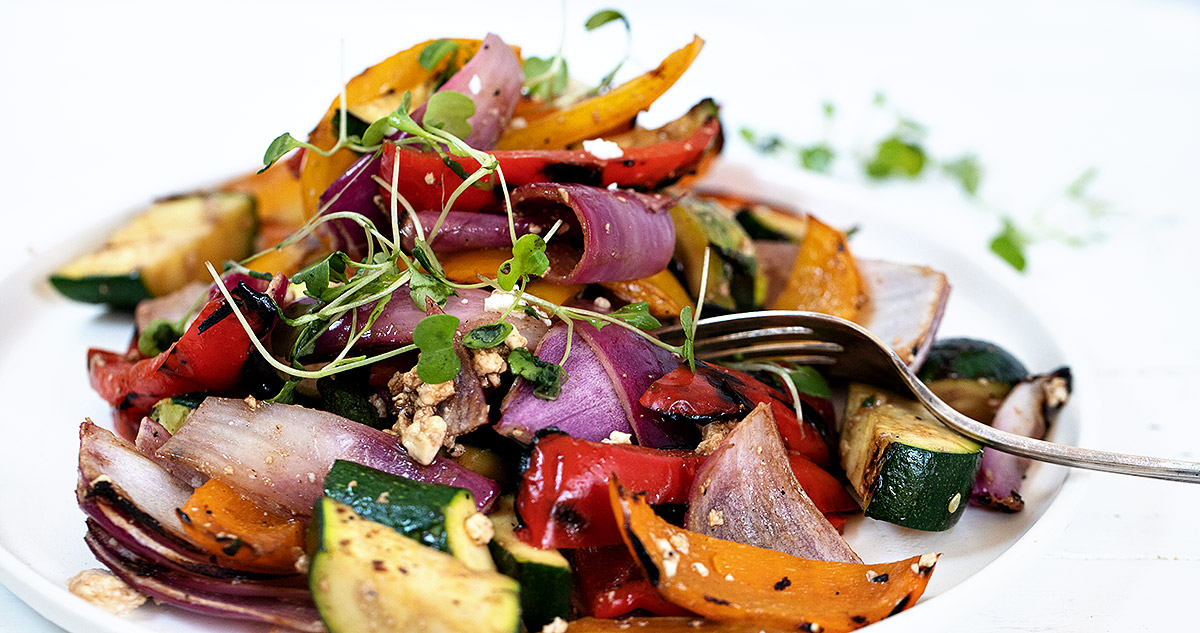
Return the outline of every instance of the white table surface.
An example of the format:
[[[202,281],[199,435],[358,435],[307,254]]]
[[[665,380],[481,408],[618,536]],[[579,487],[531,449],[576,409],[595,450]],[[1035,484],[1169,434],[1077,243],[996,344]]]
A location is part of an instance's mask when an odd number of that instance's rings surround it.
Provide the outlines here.
[[[579,26],[594,9],[615,4],[632,19],[635,41],[633,70],[646,69],[697,32],[709,42],[696,65],[649,117],[658,123],[710,93],[724,104],[730,157],[749,155],[735,131],[743,124],[805,142],[820,136],[820,104],[828,99],[840,106],[833,137],[841,147],[861,147],[884,129],[869,103],[876,92],[931,131],[926,146],[943,157],[973,150],[986,170],[978,205],[938,178],[877,187],[907,213],[984,260],[999,208],[1026,222],[1047,208],[1052,226],[1101,229],[1108,237],[1083,248],[1047,242],[1030,246],[1030,267],[1015,283],[1078,356],[1078,394],[1089,402],[1083,440],[1093,447],[1200,460],[1200,426],[1191,402],[1200,377],[1200,285],[1196,255],[1200,226],[1200,5],[1188,2],[1080,2],[894,3],[772,3],[746,0],[709,3],[572,2],[568,8],[568,58],[583,77],[597,78],[622,52],[619,28],[586,35]],[[342,80],[377,59],[429,36],[478,36],[491,29],[533,54],[550,55],[558,42],[561,10],[558,2],[456,3],[445,9],[410,6],[418,3],[198,3],[168,8],[157,3],[14,2],[0,1],[0,121],[6,122],[0,170],[15,264],[46,254],[64,235],[161,194],[217,179],[254,164],[271,138],[283,131],[304,134]],[[935,624],[989,631],[1080,631],[1194,630],[1194,580],[1200,576],[1200,487],[1101,474],[1075,473],[1085,489],[1069,524],[1028,547],[1015,581],[963,610],[962,621]],[[1091,192],[1110,203],[1113,214],[1094,224],[1054,212],[1065,186],[1091,166],[1099,170]],[[60,631],[0,586],[0,633]],[[848,162],[837,174],[852,186],[862,180]]]

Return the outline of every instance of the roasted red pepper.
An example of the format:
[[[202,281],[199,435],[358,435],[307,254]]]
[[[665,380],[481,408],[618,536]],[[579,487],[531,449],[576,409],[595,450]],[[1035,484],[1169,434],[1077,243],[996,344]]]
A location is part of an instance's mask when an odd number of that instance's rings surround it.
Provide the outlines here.
[[[661,616],[686,616],[692,613],[664,599],[646,577],[639,565],[634,561],[624,545],[576,549],[571,564],[577,579],[582,610],[589,616],[599,618],[617,618],[638,610]]]
[[[798,421],[791,399],[778,390],[743,372],[705,363],[697,363],[694,375],[685,364],[652,384],[639,401],[647,408],[668,416],[689,418],[701,423],[724,419],[740,419],[759,403],[769,403],[788,452],[798,453],[820,466],[828,466],[831,462],[829,449],[818,428],[810,420]],[[827,420],[831,419],[832,409],[829,401],[801,394],[801,400]]]
[[[697,467],[704,457],[688,451],[653,449],[625,444],[607,444],[578,439],[559,433],[540,436],[533,448],[517,494],[516,508],[523,524],[516,534],[524,541],[540,548],[576,548],[619,544],[621,540],[608,497],[608,480],[614,474],[632,490],[646,493],[646,501],[651,504],[686,503]]]
[[[701,123],[686,137],[638,147],[623,147],[620,157],[601,158],[585,150],[523,150],[490,152],[498,160],[508,188],[539,182],[559,182],[653,190],[672,183],[692,170],[702,160],[713,145],[719,142],[721,128],[713,107],[712,114],[700,119]],[[417,210],[441,210],[444,202],[463,181],[436,153],[388,144],[384,145],[379,175],[388,186],[380,186],[386,200],[395,175],[395,188]],[[476,211],[500,206],[499,181],[493,178],[494,191],[475,187],[467,188],[454,203],[456,211]],[[467,174],[479,169],[479,164],[469,158],[456,158]]]
[[[789,453],[788,458],[793,473],[806,493],[816,506],[840,533],[848,517],[859,512],[861,508],[839,480],[816,464],[799,454]]]
[[[136,421],[149,412],[154,403],[163,398],[197,391],[226,392],[238,384],[244,365],[251,352],[251,342],[240,322],[221,295],[207,304],[183,336],[165,351],[155,357],[138,360],[130,359],[127,355],[95,349],[88,351],[88,364],[90,384],[99,395],[118,410],[119,420],[124,422],[122,433],[136,432]],[[235,303],[260,338],[274,324],[277,312],[274,300],[241,284],[230,292]]]

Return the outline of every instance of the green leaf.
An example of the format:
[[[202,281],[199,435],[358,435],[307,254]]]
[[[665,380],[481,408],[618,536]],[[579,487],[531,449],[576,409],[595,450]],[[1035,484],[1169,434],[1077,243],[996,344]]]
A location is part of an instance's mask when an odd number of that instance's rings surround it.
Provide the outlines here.
[[[459,44],[450,40],[445,39],[441,39],[430,43],[419,53],[418,62],[425,70],[432,71],[436,67],[447,57],[455,53],[461,48]]]
[[[1024,251],[1028,241],[1027,237],[1021,233],[1011,220],[1006,218],[1002,229],[992,240],[989,246],[990,250],[1018,271],[1024,271],[1027,264]]]
[[[530,57],[524,61],[524,72],[530,95],[536,97],[547,100],[553,99],[564,92],[569,82],[569,74],[566,61],[560,58],[544,58]]]
[[[461,368],[461,362],[454,349],[454,334],[460,321],[457,317],[445,314],[437,314],[424,317],[413,330],[413,341],[420,351],[417,367],[418,377],[427,384],[437,384],[453,380]]]
[[[919,145],[905,141],[900,136],[894,135],[882,141],[878,147],[875,155],[865,166],[866,174],[871,178],[879,180],[895,177],[915,178],[922,172],[926,163],[926,156],[924,151]]]
[[[800,393],[820,398],[830,398],[832,394],[831,388],[823,376],[814,368],[806,366],[802,366],[786,370],[791,381]]]
[[[547,400],[556,400],[561,391],[561,387],[568,377],[566,371],[559,365],[543,361],[525,348],[516,348],[508,355],[508,363],[511,370],[514,374],[531,383],[535,397]]]
[[[801,165],[807,170],[823,173],[827,173],[830,171],[835,154],[832,148],[824,143],[801,149],[800,154]]]
[[[183,335],[183,331],[178,324],[163,318],[154,318],[138,335],[137,346],[140,354],[144,357],[154,357],[165,351]]]
[[[292,150],[303,145],[288,133],[284,133],[273,140],[266,151],[263,159],[264,167],[257,173],[262,173],[282,157]]]
[[[473,349],[485,349],[495,347],[503,343],[508,336],[513,330],[513,326],[507,322],[502,321],[477,327],[468,332],[463,338],[462,342],[465,347]]]
[[[305,287],[305,295],[323,301],[329,301],[339,295],[341,290],[337,287],[329,287],[332,282],[346,283],[348,279],[346,273],[347,264],[352,261],[345,253],[338,251],[296,273],[291,280],[295,284],[303,283]]]
[[[439,129],[460,139],[465,139],[470,135],[472,127],[467,119],[475,114],[476,108],[471,98],[462,93],[448,90],[444,90],[433,94],[427,102],[426,109],[423,120],[423,126],[427,129]]]
[[[835,116],[836,112],[836,105],[832,102],[827,101],[822,103],[822,110],[823,114],[827,119],[831,119]]]
[[[410,276],[409,286],[411,298],[418,309],[425,310],[427,305],[426,299],[431,299],[440,306],[444,306],[448,298],[457,294],[456,290],[437,278],[415,269],[410,269]]]
[[[680,318],[680,322],[685,338],[683,346],[683,354],[684,360],[688,362],[690,368],[695,372],[694,339],[696,325],[693,316],[693,311],[691,306],[684,306],[681,311]]]
[[[513,248],[513,258],[507,260],[499,266],[497,279],[502,289],[506,291],[511,291],[522,277],[537,276],[545,274],[549,267],[549,260],[545,253],[546,244],[541,236],[530,233],[520,237]]]
[[[1085,197],[1086,189],[1095,178],[1099,171],[1094,166],[1085,171],[1068,186],[1065,192],[1067,197],[1075,200],[1079,200]]]
[[[948,175],[958,180],[967,195],[974,197],[977,193],[981,178],[980,166],[976,157],[968,154],[958,159],[943,164],[942,169]]]
[[[591,31],[611,22],[618,20],[624,23],[627,29],[631,27],[627,18],[621,12],[611,9],[606,9],[598,11],[589,17],[585,24],[586,30]]]
[[[619,319],[641,330],[655,330],[663,325],[653,316],[648,313],[649,303],[644,301],[629,304],[609,313],[608,316]],[[598,329],[607,324],[603,319],[587,319]]]

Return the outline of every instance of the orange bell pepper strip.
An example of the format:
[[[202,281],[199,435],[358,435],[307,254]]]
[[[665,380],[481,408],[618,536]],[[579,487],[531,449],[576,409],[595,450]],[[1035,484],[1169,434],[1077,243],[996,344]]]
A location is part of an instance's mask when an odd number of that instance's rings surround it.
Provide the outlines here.
[[[434,41],[430,40],[400,52],[367,69],[345,84],[346,106],[352,108],[381,99],[394,99],[397,106],[405,90],[413,93],[412,107],[417,107],[426,100],[433,89],[432,83],[444,69],[450,58],[431,70],[425,69],[419,62],[420,53]],[[348,149],[341,149],[329,156],[322,156],[316,152],[306,151],[300,175],[300,186],[305,218],[311,218],[318,212],[320,196],[332,182],[344,173],[359,156]],[[333,117],[340,110],[341,104],[340,97],[334,99],[327,111],[309,135],[308,142],[323,149],[332,148],[338,140],[332,125]],[[459,46],[456,63],[462,63],[477,51],[482,41],[467,39],[453,39]]]
[[[491,278],[496,277],[499,266],[513,257],[512,248],[499,248],[462,251],[443,254],[438,258],[448,279],[460,283],[477,283],[480,275]],[[561,305],[573,298],[585,288],[585,284],[555,284],[539,279],[534,279],[524,289],[528,293],[556,304]]]
[[[528,121],[524,127],[510,127],[497,143],[496,150],[544,149],[561,149],[584,140],[596,138],[634,118],[638,113],[649,108],[652,103],[676,82],[689,67],[705,43],[701,38],[695,36],[692,42],[671,54],[656,68],[615,88],[606,94],[588,99],[553,114]]]
[[[924,592],[939,555],[930,554],[885,564],[860,564],[806,560],[769,550],[717,539],[679,528],[658,517],[650,505],[639,495],[624,490],[614,478],[609,483],[611,505],[625,543],[650,580],[668,600],[708,619],[735,622],[752,622],[795,631],[834,633],[853,631],[911,607]]]
[[[292,517],[284,517],[265,510],[220,481],[212,479],[196,489],[177,514],[185,532],[193,543],[215,559],[222,566],[249,572],[292,574],[297,573],[297,563],[305,554],[304,523]]]
[[[771,309],[816,311],[854,321],[859,317],[868,300],[864,283],[842,232],[809,215],[806,232],[788,278],[787,286],[772,305]]]
[[[790,629],[778,628],[754,623],[732,622],[722,622],[692,617],[655,617],[635,616],[621,619],[607,619],[591,617],[580,618],[569,622],[569,633],[626,633],[633,631],[640,633],[795,633]]]
[[[629,303],[634,303],[644,301],[648,303],[648,310],[652,316],[660,318],[678,318],[684,307],[692,305],[692,300],[678,279],[670,270],[665,270],[643,279],[612,282],[604,282],[600,284],[618,298]]]

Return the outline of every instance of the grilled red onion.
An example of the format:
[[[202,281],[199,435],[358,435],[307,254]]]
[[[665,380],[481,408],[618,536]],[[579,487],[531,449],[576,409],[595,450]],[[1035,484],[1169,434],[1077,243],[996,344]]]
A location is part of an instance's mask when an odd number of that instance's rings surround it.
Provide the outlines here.
[[[787,455],[769,405],[760,404],[731,431],[698,470],[691,490],[686,525],[688,529],[721,539],[774,550],[811,560],[862,563],[859,558],[806,494],[791,471]]]
[[[535,183],[513,189],[511,198],[516,212],[532,221],[547,225],[562,217],[570,229],[552,239],[548,252],[552,264],[545,278],[558,283],[594,283],[646,278],[663,270],[673,256],[675,240],[674,222],[667,210],[674,202],[674,197],[642,194],[625,190],[612,190],[576,184]]]
[[[520,94],[524,76],[520,63],[511,49],[495,34],[487,34],[478,52],[439,89],[460,92],[470,97],[475,105],[475,114],[470,117],[471,132],[464,140],[469,146],[481,150],[491,149],[507,125]],[[381,228],[389,222],[388,217],[374,201],[379,189],[371,176],[379,172],[380,154],[376,152],[361,157],[320,196],[320,207],[330,212],[350,210],[363,214]],[[365,236],[358,224],[342,219],[327,224],[336,247],[357,256]],[[423,105],[412,112],[411,118],[421,124],[427,107]],[[389,136],[394,140],[402,137],[399,132]]]
[[[639,403],[640,397],[653,382],[677,366],[679,360],[668,352],[620,326],[609,324],[598,330],[586,323],[574,327],[575,337],[564,368],[569,377],[557,399],[550,401],[537,398],[528,382],[518,381],[504,400],[501,419],[496,427],[497,431],[524,442],[530,441],[539,430],[555,427],[572,436],[595,441],[607,440],[612,432],[634,433],[639,444],[651,447],[695,445],[699,433],[694,424],[665,420]],[[561,362],[567,338],[567,325],[561,322],[550,330],[537,348],[536,355],[547,362]]]
[[[450,253],[466,250],[500,248],[511,248],[512,242],[507,215],[478,212],[449,211],[430,245],[436,253]],[[416,214],[427,236],[442,214],[437,211],[421,211]],[[409,218],[401,229],[405,247],[411,251],[415,244],[415,226]],[[515,230],[518,236],[529,233],[531,224],[528,218],[514,217]],[[548,225],[542,228],[548,229]]]
[[[428,466],[421,466],[410,457],[394,436],[330,413],[291,405],[209,397],[191,416],[186,424],[159,449],[159,456],[191,466],[267,507],[279,508],[300,516],[311,516],[313,502],[322,494],[323,480],[335,459],[345,459],[411,479],[460,487],[471,491],[480,509],[489,508],[498,491],[497,483],[439,456]]]
[[[1040,440],[1068,400],[1072,386],[1072,377],[1069,368],[1063,367],[1052,372],[1032,377],[1015,385],[1006,397],[993,419],[992,426],[998,429]],[[1029,459],[985,447],[971,497],[973,504],[1008,512],[1019,512],[1025,504],[1018,492],[1030,463]]]
[[[261,622],[316,633],[321,633],[326,630],[310,596],[304,596],[293,587],[208,581],[157,567],[95,530],[89,530],[84,540],[99,560],[125,582],[140,592],[160,602],[206,615]]]
[[[857,263],[870,300],[870,308],[860,323],[886,343],[910,366],[918,368],[928,354],[944,312],[951,288],[944,274],[927,267],[900,264],[882,261],[858,259]]]

